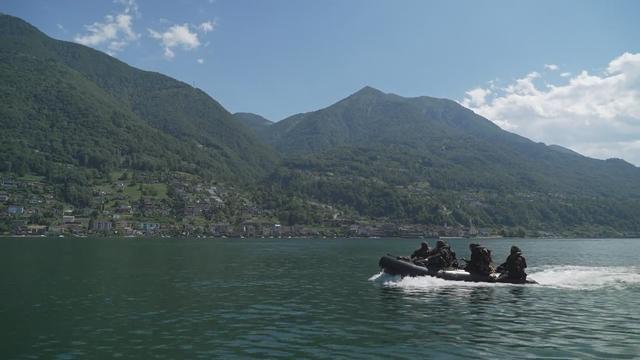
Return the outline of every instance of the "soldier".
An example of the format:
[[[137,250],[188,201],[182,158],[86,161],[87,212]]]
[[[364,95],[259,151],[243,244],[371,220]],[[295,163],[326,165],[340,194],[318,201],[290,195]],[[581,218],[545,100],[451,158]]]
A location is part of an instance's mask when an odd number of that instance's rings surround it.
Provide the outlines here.
[[[495,271],[492,263],[491,252],[490,250],[478,244],[473,243],[469,245],[471,253],[471,257],[465,266],[464,270],[472,274],[487,276]]]
[[[511,246],[510,254],[505,262],[498,267],[498,272],[502,273],[498,280],[504,279],[515,280],[525,282],[527,275],[524,270],[527,267],[526,260],[522,255],[521,250],[516,246]]]
[[[427,242],[422,242],[420,248],[419,248],[412,253],[411,258],[411,259],[415,261],[416,260],[424,259],[431,255],[432,250],[429,246]]]
[[[438,240],[435,251],[434,249],[432,254],[425,260],[425,264],[428,269],[436,271],[446,269],[452,267],[457,267],[457,261],[455,253],[451,249],[444,241]]]

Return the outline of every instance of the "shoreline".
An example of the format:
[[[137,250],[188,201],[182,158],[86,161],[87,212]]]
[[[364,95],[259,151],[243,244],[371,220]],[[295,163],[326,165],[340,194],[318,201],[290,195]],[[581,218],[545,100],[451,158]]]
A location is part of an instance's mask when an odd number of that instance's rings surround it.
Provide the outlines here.
[[[69,238],[78,239],[82,239],[86,238],[93,239],[170,239],[251,239],[289,239],[293,240],[302,239],[375,239],[412,240],[444,240],[448,241],[465,240],[490,240],[513,239],[534,239],[547,240],[554,239],[561,240],[584,239],[640,239],[640,236],[617,237],[607,236],[568,236],[546,237],[512,237],[498,236],[476,237],[448,237],[432,238],[410,237],[391,236],[387,237],[369,237],[347,236],[223,236],[201,235],[129,235],[125,236],[119,235],[101,235],[97,234],[79,235],[72,235],[68,234],[62,235],[14,235],[0,234],[0,239],[65,239]]]

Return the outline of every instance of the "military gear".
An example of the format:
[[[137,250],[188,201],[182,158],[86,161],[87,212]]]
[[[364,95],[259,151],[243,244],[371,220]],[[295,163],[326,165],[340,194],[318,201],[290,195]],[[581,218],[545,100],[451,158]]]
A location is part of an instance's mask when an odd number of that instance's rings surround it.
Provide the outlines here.
[[[412,259],[424,259],[431,255],[432,255],[432,250],[429,246],[427,242],[422,242],[420,248],[414,251],[412,255],[411,256]]]
[[[526,280],[527,275],[524,269],[527,267],[526,260],[522,255],[520,249],[514,245],[511,249],[511,253],[508,257],[505,263],[501,264],[498,269],[502,273],[501,277],[504,277],[509,279]]]
[[[440,270],[449,268],[453,267],[457,267],[457,261],[455,253],[451,249],[444,241],[439,240],[436,249],[433,251],[432,255],[425,259],[424,263],[422,264],[431,270]]]
[[[471,256],[464,269],[471,274],[475,274],[488,276],[495,271],[494,267],[492,263],[491,252],[490,250],[477,244],[470,244]]]

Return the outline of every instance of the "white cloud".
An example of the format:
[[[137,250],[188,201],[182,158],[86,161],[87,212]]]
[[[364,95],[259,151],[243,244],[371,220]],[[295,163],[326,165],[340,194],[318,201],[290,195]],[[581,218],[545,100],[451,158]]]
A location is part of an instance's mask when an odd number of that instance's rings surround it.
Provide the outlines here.
[[[514,84],[509,85],[508,87],[504,88],[504,91],[511,94],[527,95],[528,94],[536,94],[537,90],[534,84],[534,79],[542,77],[539,73],[534,71],[526,75],[525,78],[517,79]]]
[[[148,28],[150,36],[155,39],[158,39],[164,48],[164,56],[169,59],[173,58],[175,55],[173,49],[179,47],[185,50],[192,50],[198,48],[200,44],[197,33],[190,30],[190,25],[186,23],[182,25],[174,25],[170,27],[165,31],[161,33]]]
[[[204,64],[205,61],[203,60],[205,59],[199,58],[197,59],[197,63],[202,64]]]
[[[568,73],[561,74],[568,82],[556,85],[536,86],[535,81],[542,81],[540,74],[533,72],[505,87],[479,88],[468,91],[461,104],[488,118],[503,128],[538,141],[566,146],[586,155],[598,158],[619,157],[640,166],[640,54],[626,53],[610,61],[604,73],[594,74],[584,71],[574,76]]]
[[[114,15],[106,15],[103,22],[94,22],[93,24],[84,26],[89,33],[82,35],[79,34],[74,37],[75,42],[88,46],[98,46],[105,43],[109,53],[113,55],[114,52],[122,51],[128,44],[139,38],[139,34],[137,34],[133,28],[133,23],[134,15],[138,14],[138,8],[135,0],[116,0],[115,2],[124,5],[122,12]]]
[[[559,75],[562,77],[568,77],[572,75],[571,72],[564,72]]]
[[[138,6],[135,0],[114,0],[114,3],[118,3],[123,5],[124,7],[124,12],[128,14],[130,13],[138,15]]]
[[[545,63],[544,68],[548,70],[554,71],[559,69],[558,65],[552,64],[546,64]]]
[[[175,54],[170,48],[166,47],[165,46],[164,53],[165,58],[169,59],[173,59],[175,56]]]
[[[486,97],[491,94],[491,89],[476,88],[466,92],[466,93],[472,106],[480,106],[485,105]]]
[[[201,23],[198,27],[198,29],[205,33],[207,33],[213,31],[216,25],[217,24],[213,21],[208,21]]]

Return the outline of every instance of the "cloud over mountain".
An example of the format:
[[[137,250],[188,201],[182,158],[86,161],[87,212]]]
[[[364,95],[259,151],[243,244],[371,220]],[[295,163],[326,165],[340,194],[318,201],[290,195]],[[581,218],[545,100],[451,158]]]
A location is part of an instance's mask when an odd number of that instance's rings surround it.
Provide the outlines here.
[[[198,48],[201,44],[199,37],[199,32],[201,36],[214,30],[216,25],[215,21],[206,21],[197,26],[192,24],[186,23],[179,25],[173,25],[161,32],[148,28],[149,36],[158,40],[164,49],[164,57],[167,59],[173,59],[175,56],[174,48],[180,48],[184,50],[193,50]],[[199,64],[203,62],[198,60]]]
[[[117,52],[121,51],[132,42],[139,38],[139,34],[136,33],[133,27],[134,16],[138,14],[138,6],[134,0],[116,0],[115,2],[123,5],[123,9],[119,13],[106,15],[103,22],[96,22],[85,26],[88,33],[82,35],[78,34],[74,37],[74,41],[81,44],[93,47],[106,44],[107,52],[112,55]]]
[[[159,40],[164,48],[164,56],[169,59],[173,58],[175,55],[173,48],[180,47],[185,50],[191,50],[200,46],[200,42],[197,33],[190,30],[189,24],[186,23],[181,25],[174,25],[161,33],[148,28],[151,37]]]
[[[461,104],[490,119],[505,129],[539,141],[560,144],[592,157],[601,158],[609,157],[613,154],[636,164],[640,164],[640,54],[625,53],[610,61],[606,69],[598,74],[592,74],[585,70],[573,76],[568,73],[562,73],[563,83],[554,84],[544,76],[537,72],[532,72],[508,85],[499,87],[492,83],[485,88],[481,87],[468,91]],[[548,70],[558,70],[557,66],[553,69],[546,65]]]

